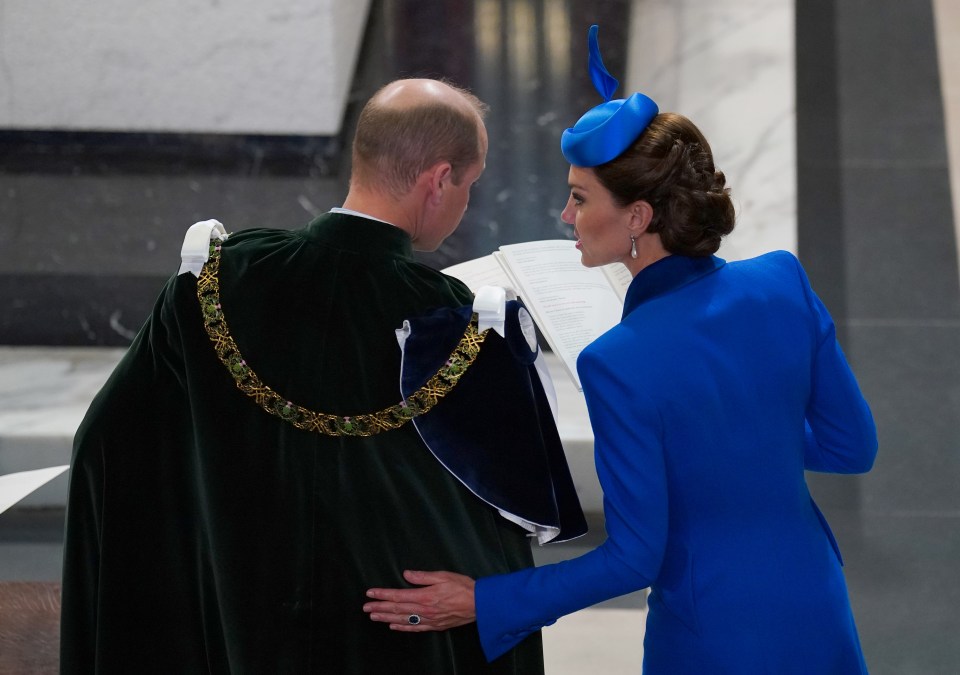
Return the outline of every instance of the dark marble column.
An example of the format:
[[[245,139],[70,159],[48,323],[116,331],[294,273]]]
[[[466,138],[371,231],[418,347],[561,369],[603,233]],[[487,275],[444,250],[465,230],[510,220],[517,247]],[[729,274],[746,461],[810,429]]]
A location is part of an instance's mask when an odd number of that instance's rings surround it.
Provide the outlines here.
[[[876,416],[881,447],[874,471],[862,477],[809,476],[813,490],[834,525],[846,559],[847,578],[871,674],[951,673],[959,662],[960,594],[955,583],[960,543],[960,293],[932,9],[929,3],[892,0],[806,0],[797,3],[799,249],[814,285],[835,316],[843,344]]]

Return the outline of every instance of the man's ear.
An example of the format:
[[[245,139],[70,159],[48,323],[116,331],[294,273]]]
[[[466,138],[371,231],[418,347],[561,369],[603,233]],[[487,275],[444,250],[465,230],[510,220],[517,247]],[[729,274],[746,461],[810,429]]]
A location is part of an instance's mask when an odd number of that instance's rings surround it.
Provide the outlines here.
[[[647,232],[648,227],[653,217],[653,208],[650,203],[644,200],[637,200],[628,207],[630,212],[630,220],[628,225],[628,229],[633,236],[640,236]]]
[[[425,171],[424,176],[427,181],[429,199],[433,205],[439,205],[444,189],[449,187],[452,180],[452,165],[448,162],[444,161],[436,164]]]

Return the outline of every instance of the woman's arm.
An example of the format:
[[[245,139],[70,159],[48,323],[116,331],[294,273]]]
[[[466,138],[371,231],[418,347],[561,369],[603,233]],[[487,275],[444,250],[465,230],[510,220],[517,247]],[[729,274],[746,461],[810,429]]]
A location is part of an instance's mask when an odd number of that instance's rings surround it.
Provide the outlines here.
[[[553,623],[557,618],[595,603],[649,586],[660,570],[667,533],[667,492],[659,413],[651,400],[637,391],[637,386],[614,367],[617,361],[590,347],[581,355],[578,365],[594,432],[597,471],[604,494],[604,509],[608,539],[602,546],[574,560],[480,579],[473,587],[468,578],[446,572],[406,573],[408,582],[431,584],[419,589],[371,589],[367,594],[377,601],[364,605],[373,620],[389,623],[392,629],[413,632],[444,629],[468,623],[475,614],[486,658],[493,660],[542,627]],[[421,617],[420,623],[412,627],[407,621],[411,613]]]
[[[870,470],[876,457],[878,445],[876,429],[872,414],[837,340],[834,323],[827,309],[813,291],[799,261],[795,260],[803,289],[815,320],[816,344],[812,360],[811,389],[806,414],[806,431],[804,453],[804,468],[814,471],[841,473],[862,473]]]

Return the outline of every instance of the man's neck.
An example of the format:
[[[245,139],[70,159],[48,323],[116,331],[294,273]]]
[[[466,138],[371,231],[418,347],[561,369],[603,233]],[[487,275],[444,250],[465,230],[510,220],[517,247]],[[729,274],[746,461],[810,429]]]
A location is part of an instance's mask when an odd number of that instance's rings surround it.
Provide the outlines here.
[[[388,195],[375,194],[351,188],[342,206],[343,209],[359,213],[369,217],[389,223],[405,231],[414,239],[417,233],[417,222],[413,211],[403,198],[398,199]]]
[[[355,216],[384,223],[389,225],[393,225],[393,223],[360,211],[350,209],[342,207],[331,208],[331,213],[338,213]]]

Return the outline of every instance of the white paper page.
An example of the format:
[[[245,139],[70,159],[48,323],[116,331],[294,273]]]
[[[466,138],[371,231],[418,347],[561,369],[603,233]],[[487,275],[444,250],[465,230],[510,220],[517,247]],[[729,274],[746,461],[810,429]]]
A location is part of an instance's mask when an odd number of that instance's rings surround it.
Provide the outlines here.
[[[42,486],[68,469],[70,465],[65,465],[48,468],[14,473],[0,476],[0,514]]]
[[[621,301],[622,304],[625,299],[626,292],[633,279],[633,277],[627,267],[621,263],[612,263],[602,268]]]
[[[561,359],[578,389],[582,389],[576,370],[576,359],[582,349],[604,332],[619,322],[622,314],[622,302],[601,268],[584,268],[574,241],[553,240],[502,246],[500,251],[519,287],[518,291],[533,315],[552,349]]]
[[[481,287],[487,285],[508,288],[516,290],[505,271],[493,255],[490,255],[467,261],[445,268],[442,272],[461,280],[475,293]]]

